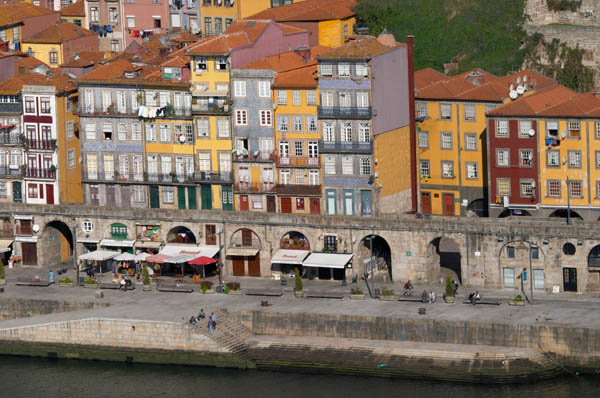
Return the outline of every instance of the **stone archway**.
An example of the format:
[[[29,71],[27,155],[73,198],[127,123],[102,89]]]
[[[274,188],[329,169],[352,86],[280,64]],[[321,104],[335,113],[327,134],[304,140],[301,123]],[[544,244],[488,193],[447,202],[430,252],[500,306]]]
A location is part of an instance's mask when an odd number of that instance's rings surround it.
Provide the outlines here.
[[[384,282],[393,281],[392,268],[391,248],[387,241],[379,235],[372,234],[364,237],[360,242],[358,248],[356,266],[360,275],[369,275],[375,279]]]
[[[439,278],[445,278],[449,275],[451,279],[458,280],[462,285],[461,259],[460,246],[452,238],[442,237],[437,237],[429,243],[427,251],[427,256],[429,259],[430,268],[433,269],[433,280],[437,280]]]
[[[38,248],[44,255],[39,257],[43,259],[43,265],[48,266],[57,266],[64,262],[68,262],[73,253],[73,236],[71,230],[67,224],[59,220],[53,220],[46,224],[42,232],[41,241]]]
[[[470,202],[467,207],[467,213],[469,216],[488,217],[488,209],[487,204],[483,198],[479,199],[477,199]]]
[[[567,209],[557,209],[550,214],[549,217],[554,218],[563,218],[567,219],[568,217],[569,210]],[[583,219],[578,213],[571,209],[570,212],[570,218],[573,219],[583,220]]]
[[[196,244],[196,238],[192,231],[188,228],[184,226],[177,226],[168,231],[167,237],[167,243],[177,243],[192,244]]]
[[[231,261],[231,275],[236,276],[246,276],[261,277],[261,268],[260,253],[262,246],[260,239],[257,233],[250,229],[246,228],[240,228],[232,233],[227,251],[227,256]]]
[[[531,216],[531,215],[527,210],[521,209],[505,209],[505,210],[501,212],[498,216],[498,218],[503,218],[511,216]]]
[[[287,232],[281,239],[279,248],[283,249],[300,250],[310,250],[310,243],[308,239],[305,235],[300,232],[296,231]]]

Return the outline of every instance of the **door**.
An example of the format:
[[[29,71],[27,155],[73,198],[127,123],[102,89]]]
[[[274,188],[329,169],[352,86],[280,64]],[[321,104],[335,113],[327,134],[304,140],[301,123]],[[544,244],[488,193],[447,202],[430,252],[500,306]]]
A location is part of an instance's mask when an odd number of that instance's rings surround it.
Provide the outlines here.
[[[260,277],[260,258],[258,254],[257,255],[250,257],[248,257],[248,276],[256,277]]]
[[[281,213],[291,213],[292,211],[292,205],[291,198],[281,198]]]
[[[327,215],[336,215],[336,191],[334,190],[327,190],[326,193],[326,209]]]
[[[354,214],[354,194],[352,190],[345,190],[343,191],[344,199],[344,215],[349,216],[353,216]]]
[[[576,268],[563,268],[563,289],[565,292],[570,291],[576,292],[577,290],[577,272]]]
[[[160,208],[160,204],[159,187],[155,185],[151,185],[149,190],[150,196],[150,207],[153,208]]]
[[[364,216],[371,216],[372,214],[372,208],[373,204],[372,197],[372,191],[368,190],[362,190],[361,193],[361,215]]]
[[[443,193],[443,215],[446,216],[454,216],[454,207],[455,209],[454,200],[454,194]]]
[[[188,199],[188,209],[197,209],[197,205],[196,188],[194,187],[187,187]]]
[[[112,185],[107,185],[106,188],[106,207],[111,207],[111,208],[116,206],[115,189],[116,188]]]
[[[276,197],[271,195],[267,196],[267,212],[271,212],[275,213],[276,211]]]
[[[216,229],[216,225],[210,224],[206,225],[205,226],[205,239],[206,245],[216,245],[217,243]]]
[[[422,213],[428,215],[432,214],[431,213],[431,193],[429,192],[422,192],[421,195],[421,199]]]
[[[128,208],[131,206],[130,187],[128,186],[123,185],[122,187],[121,185],[121,207],[124,208]]]
[[[36,243],[32,243],[22,242],[22,260],[24,265],[38,265],[37,262],[37,247]]]
[[[201,203],[202,209],[208,210],[212,209],[212,194],[211,185],[201,185]]]
[[[249,210],[249,206],[248,195],[241,195],[239,196],[240,200],[240,210],[243,211],[247,211]]]
[[[244,262],[245,264],[245,258],[240,256],[233,256],[232,258],[233,270],[233,276],[245,276],[245,267]]]
[[[46,198],[47,204],[54,204],[54,185],[52,184],[46,184]]]
[[[233,209],[233,191],[231,186],[222,186],[221,191],[222,189],[222,209],[228,211],[232,211]]]
[[[17,203],[21,203],[22,201],[22,183],[20,182],[15,181],[12,185],[13,195],[13,202]]]
[[[186,202],[185,187],[178,186],[177,189],[178,209],[186,209]]]
[[[90,204],[93,206],[99,206],[99,187],[96,185],[91,185],[90,188]]]
[[[318,198],[311,198],[310,201],[310,214],[320,214],[320,199]]]

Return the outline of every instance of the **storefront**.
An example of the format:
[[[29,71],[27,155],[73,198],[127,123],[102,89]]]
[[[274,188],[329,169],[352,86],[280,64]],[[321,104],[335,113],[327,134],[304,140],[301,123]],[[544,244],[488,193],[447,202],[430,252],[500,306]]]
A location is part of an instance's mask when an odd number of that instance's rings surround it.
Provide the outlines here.
[[[117,250],[123,252],[133,253],[133,248],[136,240],[130,240],[108,239],[102,239],[100,242],[100,247],[104,249],[111,250]]]
[[[306,268],[307,272],[312,272],[317,275],[319,279],[326,279],[342,280],[346,278],[346,269],[351,267],[351,262],[354,254],[319,253],[312,253],[303,261],[302,265]]]
[[[79,270],[84,271],[92,270],[96,273],[102,273],[112,271],[113,267],[114,258],[121,254],[121,252],[100,250],[89,252],[79,256],[78,260],[79,264]]]
[[[259,248],[231,247],[227,249],[226,255],[232,259],[232,276],[251,276],[258,277],[261,275],[260,268]],[[247,264],[248,271],[246,274],[246,265]]]
[[[271,257],[271,271],[274,273],[279,273],[282,275],[286,275],[293,276],[295,272],[295,268],[298,268],[302,276],[303,274],[303,270],[302,266],[303,262],[309,255],[311,251],[305,250],[296,250],[280,249]]]

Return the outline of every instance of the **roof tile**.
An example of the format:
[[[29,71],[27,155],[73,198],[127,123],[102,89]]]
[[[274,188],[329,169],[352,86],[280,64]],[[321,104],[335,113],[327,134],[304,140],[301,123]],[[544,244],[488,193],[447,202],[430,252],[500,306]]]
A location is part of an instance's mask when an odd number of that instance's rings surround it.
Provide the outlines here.
[[[320,0],[308,0],[288,5],[268,9],[251,16],[247,19],[271,19],[280,22],[319,21],[350,18],[355,15],[353,10],[357,3],[353,0],[330,0],[326,1]]]

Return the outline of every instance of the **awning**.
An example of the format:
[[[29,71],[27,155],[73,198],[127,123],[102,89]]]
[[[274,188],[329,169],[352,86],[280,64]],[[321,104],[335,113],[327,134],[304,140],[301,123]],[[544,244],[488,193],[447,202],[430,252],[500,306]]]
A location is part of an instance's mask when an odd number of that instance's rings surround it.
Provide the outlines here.
[[[33,215],[14,215],[14,219],[17,220],[33,220]]]
[[[353,254],[345,254],[323,253],[313,253],[304,260],[302,265],[308,267],[319,267],[330,268],[343,269],[347,266],[345,265],[352,260]]]
[[[0,253],[3,253],[11,251],[11,249],[9,248],[0,248]]]
[[[151,254],[147,253],[140,253],[135,255],[135,260],[138,261],[146,261],[149,256],[150,258]]]
[[[97,244],[101,241],[99,239],[83,238],[78,238],[77,241],[77,243],[91,244]]]
[[[15,241],[18,242],[37,243],[38,239],[38,236],[17,236],[19,237],[15,237]]]
[[[271,263],[301,265],[303,261],[311,252],[307,250],[295,250],[279,249],[271,259]]]
[[[0,239],[0,248],[8,248],[13,242],[13,240],[7,239]]]
[[[135,259],[135,255],[125,252],[126,253],[122,253],[115,257],[114,260],[119,261],[134,261]]]
[[[165,262],[165,260],[171,257],[171,256],[166,255],[162,254],[155,254],[157,255],[153,255],[146,258],[146,262],[149,262],[161,264]]]
[[[136,243],[136,248],[149,248],[156,249],[160,248],[161,244],[161,242],[149,241],[141,241]]]
[[[120,254],[119,252],[99,250],[94,251],[83,254],[77,258],[79,259],[77,260],[98,261],[103,261],[114,258]]]
[[[196,254],[196,257],[203,256],[209,257],[213,257],[219,252],[219,248],[216,246],[207,246],[185,245],[170,245],[166,244],[160,252],[160,254],[164,254],[170,256],[175,256],[181,254]]]
[[[101,247],[102,246],[117,247],[133,247],[135,240],[124,240],[106,239],[102,239],[100,242]]]
[[[245,256],[250,257],[258,255],[259,249],[253,248],[239,248],[235,247],[237,248],[228,248],[227,251],[227,256]]]
[[[169,258],[164,261],[166,263],[174,264],[178,264],[185,263],[199,257],[199,255],[197,254],[180,254]]]

